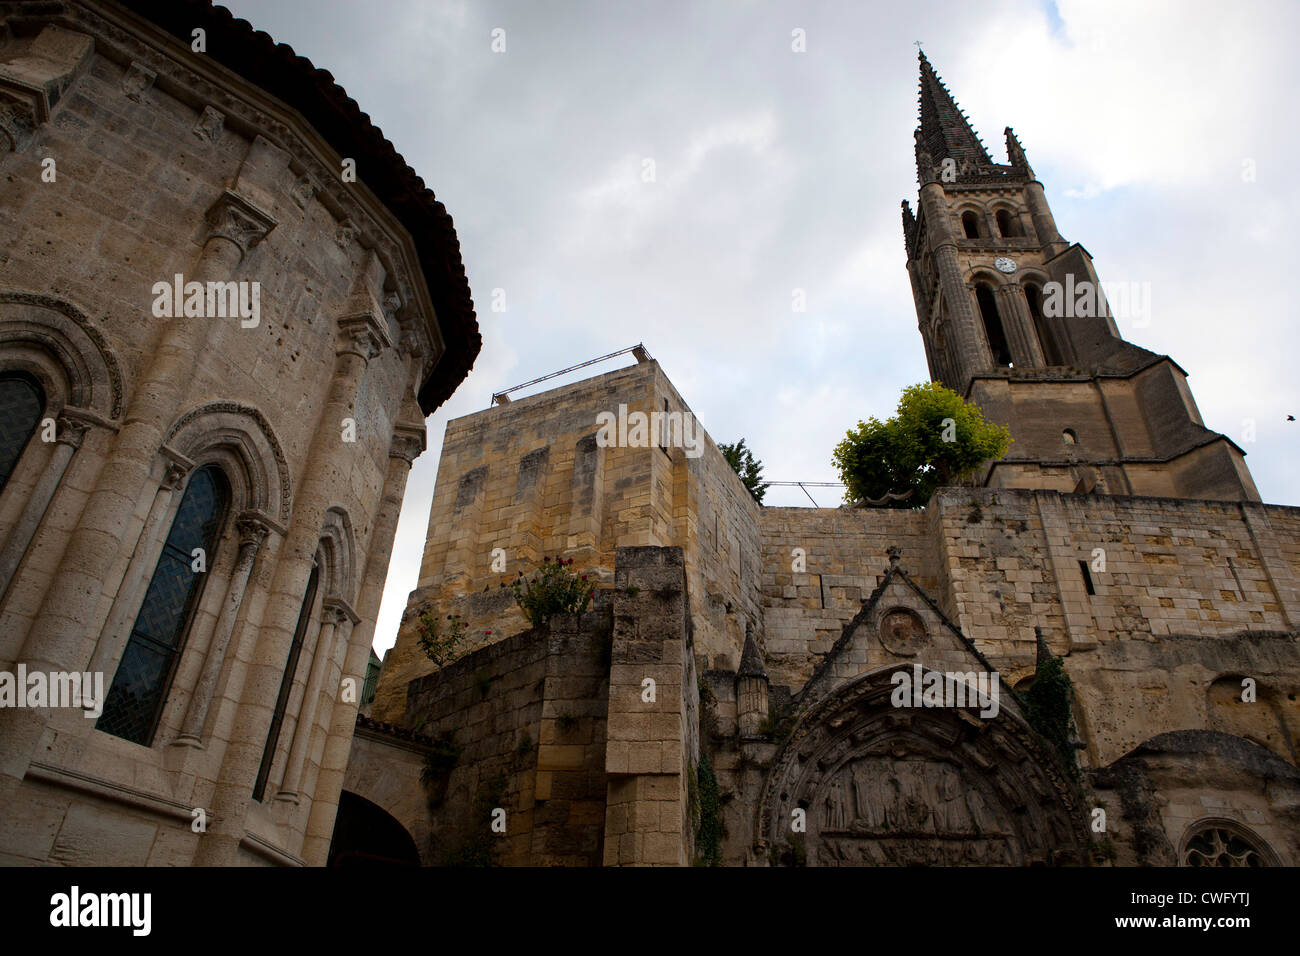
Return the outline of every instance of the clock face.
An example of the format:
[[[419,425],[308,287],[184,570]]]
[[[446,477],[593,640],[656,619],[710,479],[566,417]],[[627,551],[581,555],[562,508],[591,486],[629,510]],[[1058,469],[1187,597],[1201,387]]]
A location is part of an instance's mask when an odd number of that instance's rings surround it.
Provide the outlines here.
[[[1008,257],[999,257],[994,262],[995,268],[1004,273],[1009,274],[1014,273],[1017,269],[1017,265],[1015,261]]]

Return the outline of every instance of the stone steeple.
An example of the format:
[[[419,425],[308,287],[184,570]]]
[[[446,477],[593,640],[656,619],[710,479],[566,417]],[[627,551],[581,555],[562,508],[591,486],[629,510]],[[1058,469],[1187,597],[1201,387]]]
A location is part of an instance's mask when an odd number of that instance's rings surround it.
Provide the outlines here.
[[[956,103],[923,52],[920,53],[919,132],[917,143],[918,152],[923,151],[936,161],[948,157],[954,158],[959,166],[966,162],[989,166],[992,162],[982,143],[970,125],[965,114]]]
[[[1007,456],[984,473],[986,485],[1258,501],[1241,449],[1203,424],[1182,370],[1173,360],[1124,340],[1118,321],[1140,328],[1151,323],[1151,282],[1121,282],[1103,287],[1086,248],[1061,238],[1043,189],[1015,132],[1005,128],[1007,163],[995,163],[924,53],[919,57],[919,124],[914,134],[920,195],[916,212],[904,201],[902,222],[917,315],[931,377],[979,404],[988,419],[1009,425],[1014,442]]]

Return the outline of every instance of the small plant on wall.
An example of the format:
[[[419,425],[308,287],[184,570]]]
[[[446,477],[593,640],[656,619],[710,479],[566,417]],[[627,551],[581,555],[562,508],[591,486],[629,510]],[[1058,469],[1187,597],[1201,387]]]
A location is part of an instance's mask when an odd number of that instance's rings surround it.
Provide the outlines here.
[[[444,667],[455,660],[465,640],[466,624],[460,615],[447,615],[445,624],[441,624],[431,610],[426,610],[417,618],[416,627],[420,647],[431,661],[440,667]]]
[[[540,568],[530,576],[520,575],[513,584],[516,601],[533,628],[544,627],[553,615],[566,613],[581,614],[587,609],[596,586],[584,575],[575,574],[571,569],[574,560],[545,557]]]

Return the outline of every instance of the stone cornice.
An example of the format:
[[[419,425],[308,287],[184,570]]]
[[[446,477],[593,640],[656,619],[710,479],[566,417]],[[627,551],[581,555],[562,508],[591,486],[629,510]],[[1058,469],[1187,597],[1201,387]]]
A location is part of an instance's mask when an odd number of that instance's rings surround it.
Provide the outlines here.
[[[71,0],[63,5],[0,4],[14,24],[51,22],[95,37],[95,52],[131,72],[150,71],[167,81],[159,87],[200,114],[209,106],[224,114],[227,128],[258,133],[293,156],[291,169],[337,221],[353,223],[358,243],[379,253],[403,303],[404,325],[416,334],[422,370],[421,404],[426,413],[442,402],[466,375],[482,344],[451,218],[385,138],[327,74],[222,9],[202,0],[127,0],[121,5],[102,0]],[[208,54],[194,54],[189,50],[190,31],[198,25],[208,30]],[[343,184],[338,173],[342,156],[358,160],[359,182]],[[442,371],[436,380],[429,377],[435,365]]]

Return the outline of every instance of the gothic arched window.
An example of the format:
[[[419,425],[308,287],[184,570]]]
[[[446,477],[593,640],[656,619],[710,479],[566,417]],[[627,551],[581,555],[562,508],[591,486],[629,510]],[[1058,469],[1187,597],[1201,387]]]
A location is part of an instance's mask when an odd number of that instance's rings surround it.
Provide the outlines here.
[[[45,398],[40,386],[23,374],[7,373],[0,377],[0,492],[5,487],[17,463],[39,424],[45,404]]]
[[[1042,307],[1043,301],[1042,290],[1038,285],[1026,283],[1023,287],[1032,322],[1040,343],[1046,365],[1051,366],[1059,366],[1064,364],[1061,350],[1052,329],[1044,316]]]
[[[1182,865],[1194,867],[1262,867],[1274,865],[1274,861],[1266,848],[1259,844],[1244,828],[1232,825],[1226,821],[1210,821],[1197,827],[1186,839],[1182,855]]]
[[[263,798],[278,745],[280,734],[306,634],[316,602],[321,561],[318,556],[310,575],[291,645],[270,727],[268,733],[253,795],[260,802]]]
[[[966,238],[980,238],[979,216],[973,211],[968,211],[963,213],[961,219]]]
[[[976,296],[991,356],[995,365],[1009,368],[1012,364],[1012,357],[1003,328],[993,290],[987,285],[981,284],[976,287]]]
[[[210,568],[228,508],[230,492],[223,474],[213,465],[198,469],[189,481],[148,588],[96,726],[106,732],[143,745],[150,746],[208,572],[194,571],[195,549],[203,548],[205,565]]]
[[[999,234],[1003,237],[1017,237],[1021,235],[1021,231],[1019,227],[1019,220],[1008,209],[999,209],[996,214],[996,221],[998,226]]]

